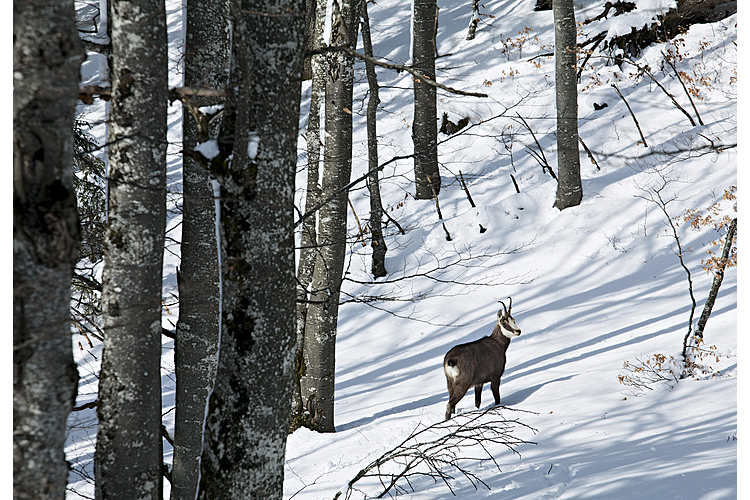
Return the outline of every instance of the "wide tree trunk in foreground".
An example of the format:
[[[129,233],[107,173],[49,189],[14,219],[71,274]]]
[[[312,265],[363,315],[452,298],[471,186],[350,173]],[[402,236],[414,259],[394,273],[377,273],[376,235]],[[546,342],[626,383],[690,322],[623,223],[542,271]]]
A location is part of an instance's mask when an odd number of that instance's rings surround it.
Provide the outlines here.
[[[412,130],[412,136],[414,148],[414,167],[416,190],[416,199],[431,199],[439,194],[441,183],[437,157],[437,117],[436,88],[414,78],[414,114]],[[413,67],[431,80],[435,81],[435,35],[437,4],[436,0],[414,0],[413,25],[413,44],[412,49]]]
[[[207,170],[189,154],[183,154],[183,209],[179,290],[179,318],[176,329],[175,352],[175,369],[176,381],[174,447],[171,495],[172,500],[194,500],[197,492],[206,402],[213,385],[217,363],[220,321],[219,312],[219,256],[216,238],[216,215],[213,192]],[[188,0],[186,7],[185,86],[218,89],[226,88],[228,83],[229,48],[229,10],[227,0]],[[195,121],[187,108],[183,109],[183,151],[192,152],[199,141]],[[196,98],[192,105],[205,106],[222,102],[216,99]]]
[[[64,449],[67,416],[75,403],[78,375],[72,354],[69,311],[72,273],[77,256],[79,232],[73,181],[73,126],[80,65],[85,56],[76,31],[73,0],[42,2],[14,1],[13,8],[13,287],[13,498],[19,500],[64,499],[68,472]]]
[[[198,499],[282,499],[285,448],[290,419],[295,338],[294,180],[296,171],[298,124],[303,58],[304,0],[250,1],[231,1],[232,49],[230,87],[236,92],[227,99],[218,144],[219,154],[211,160],[210,168],[220,181],[222,242],[226,259],[222,264],[222,327],[216,381],[207,409]]]
[[[306,372],[301,382],[302,397],[312,428],[324,432],[335,431],[333,417],[334,397],[335,346],[339,299],[346,245],[346,228],[348,192],[343,192],[321,208],[318,214],[318,249],[313,276],[305,326],[304,360]],[[349,182],[351,173],[352,127],[353,58],[342,53],[329,53],[327,57],[327,70],[325,113],[325,128],[326,134],[321,198],[326,199]],[[352,48],[356,45],[358,22],[357,10],[360,0],[340,1],[340,9],[334,8],[332,21],[330,46],[347,45]]]
[[[95,455],[96,499],[162,499],[161,376],[160,372],[161,348],[162,268],[166,214],[167,45],[164,3],[157,0],[114,0],[112,4],[113,68],[113,92],[109,124],[109,176],[108,223],[105,235],[105,264],[103,274],[102,306],[105,337],[99,384],[97,446]]]
[[[555,48],[556,69],[555,73],[556,89],[558,166],[558,187],[554,206],[560,210],[580,204],[582,196],[578,142],[577,112],[576,45],[576,28],[573,4],[573,0],[554,0]]]

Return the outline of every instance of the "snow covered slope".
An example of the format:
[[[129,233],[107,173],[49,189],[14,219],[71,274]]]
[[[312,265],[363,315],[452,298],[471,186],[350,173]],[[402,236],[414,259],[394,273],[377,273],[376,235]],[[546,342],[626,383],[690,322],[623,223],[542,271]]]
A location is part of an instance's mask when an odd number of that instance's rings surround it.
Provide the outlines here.
[[[471,470],[492,489],[475,488],[463,478],[451,484],[458,498],[549,499],[720,499],[737,498],[737,269],[729,269],[705,332],[707,345],[716,345],[721,360],[711,365],[722,375],[658,385],[640,393],[618,382],[625,361],[644,360],[656,353],[678,357],[691,313],[687,277],[680,264],[665,214],[647,199],[661,186],[671,217],[691,208],[706,209],[737,181],[737,148],[715,149],[737,143],[737,15],[712,25],[695,25],[677,42],[649,46],[639,60],[695,120],[695,113],[662,53],[671,54],[678,70],[683,72],[704,125],[694,126],[657,85],[631,65],[619,67],[593,57],[579,84],[579,132],[600,168],[581,150],[584,202],[562,212],[552,207],[557,184],[535,159],[539,145],[556,171],[555,109],[552,11],[534,12],[535,0],[486,1],[475,40],[464,40],[471,15],[470,2],[440,2],[437,72],[440,82],[462,90],[488,93],[487,99],[438,93],[438,114],[456,122],[468,116],[471,125],[452,137],[440,134],[439,158],[444,185],[439,198],[445,230],[431,201],[414,201],[410,160],[401,160],[383,169],[382,203],[407,234],[388,223],[387,277],[374,281],[369,274],[369,249],[356,240],[359,228],[350,216],[351,243],[343,299],[380,295],[397,300],[348,302],[340,309],[336,376],[336,434],[320,434],[301,428],[288,439],[284,499],[332,499],[364,466],[400,442],[416,428],[442,421],[448,396],[441,361],[451,346],[490,334],[500,300],[513,296],[513,314],[523,334],[512,341],[501,386],[502,404],[530,413],[504,412],[508,418],[517,418],[538,431],[519,428],[518,436],[533,443],[519,446],[520,457],[500,448],[491,450],[502,472],[487,462]],[[410,75],[378,69],[382,102],[378,117],[380,163],[411,152],[412,91]],[[382,0],[369,5],[375,56],[399,63],[409,63],[410,3],[397,0]],[[699,265],[717,232],[678,227],[684,247],[700,312],[712,281]],[[367,85],[361,71],[356,87],[353,179],[366,171],[365,109]],[[90,415],[77,415],[80,429],[70,434],[69,458],[91,473]],[[409,499],[454,499],[444,484],[417,479]],[[170,344],[165,344],[165,421],[170,431],[174,389]],[[349,196],[360,219],[368,219],[368,190],[358,185]],[[577,20],[600,14],[602,1],[576,1]],[[94,487],[74,473],[68,499],[85,497]],[[628,109],[611,84],[616,84],[636,115],[649,147],[644,146]],[[636,2],[642,12],[672,3],[650,0]],[[583,26],[579,39],[597,34],[606,23]],[[470,393],[457,406],[459,414],[474,409]],[[303,200],[304,170],[300,169],[297,200]],[[476,207],[472,207],[459,181],[462,174]],[[165,273],[173,273],[176,259],[168,256]],[[306,163],[304,139],[300,139],[300,165]],[[378,494],[377,483],[362,488],[369,495]],[[621,30],[621,21],[608,20],[607,28]],[[486,386],[482,408],[493,400]],[[179,188],[179,170],[174,171],[175,190]],[[180,124],[175,118],[172,139]],[[166,461],[172,454],[165,442]]]

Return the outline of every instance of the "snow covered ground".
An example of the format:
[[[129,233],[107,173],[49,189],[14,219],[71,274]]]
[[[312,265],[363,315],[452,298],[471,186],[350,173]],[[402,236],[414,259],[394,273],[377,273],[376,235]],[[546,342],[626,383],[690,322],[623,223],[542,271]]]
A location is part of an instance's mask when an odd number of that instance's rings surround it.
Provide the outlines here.
[[[441,360],[450,347],[490,334],[500,300],[513,296],[513,315],[523,334],[512,342],[501,387],[502,405],[527,412],[502,411],[536,430],[519,427],[517,437],[536,443],[518,446],[520,457],[500,447],[491,450],[501,472],[490,463],[474,464],[472,470],[490,489],[459,479],[450,484],[458,498],[551,499],[737,499],[737,270],[729,269],[705,332],[706,343],[717,347],[720,375],[658,385],[640,392],[619,383],[624,364],[656,354],[679,357],[691,307],[685,271],[681,269],[666,217],[648,197],[666,181],[667,210],[673,218],[690,208],[706,209],[737,181],[737,147],[718,153],[704,146],[737,143],[737,15],[710,25],[694,25],[680,42],[651,45],[638,59],[695,119],[693,108],[661,53],[680,52],[674,64],[692,78],[695,104],[705,125],[694,126],[658,87],[629,64],[620,69],[593,57],[579,87],[579,133],[598,162],[599,170],[581,150],[584,202],[561,212],[553,208],[557,184],[528,151],[539,148],[518,115],[526,120],[550,164],[556,169],[554,61],[548,54],[554,42],[552,11],[534,12],[535,0],[500,0],[486,3],[475,41],[464,40],[471,15],[470,2],[440,2],[438,80],[457,89],[488,93],[487,99],[438,93],[438,114],[456,122],[468,116],[471,127],[454,136],[440,135],[442,228],[432,201],[414,201],[410,160],[403,160],[384,168],[381,191],[388,213],[406,230],[403,236],[392,223],[387,226],[387,277],[374,281],[369,275],[369,249],[356,240],[358,226],[350,216],[351,243],[343,298],[382,294],[401,300],[342,305],[339,320],[336,377],[336,434],[318,434],[303,428],[288,437],[284,491],[285,499],[331,499],[367,464],[402,441],[416,428],[441,421],[448,398]],[[378,118],[380,162],[411,152],[412,93],[410,75],[378,70],[382,102]],[[397,0],[382,0],[369,6],[375,56],[399,63],[409,63],[410,4]],[[92,466],[95,414],[88,410],[72,415],[67,454],[74,466],[68,499],[93,497]],[[678,227],[693,280],[699,315],[712,281],[699,265],[717,232]],[[356,86],[353,179],[366,171],[365,95],[367,86],[361,71]],[[82,352],[75,346],[84,384],[77,404],[92,400],[96,386],[94,372],[100,348]],[[173,430],[174,379],[170,341],[164,344],[164,416],[168,430]],[[446,485],[417,479],[409,499],[454,498]],[[583,26],[579,39],[595,35],[605,27],[621,33],[626,16]],[[360,219],[368,219],[368,191],[359,185],[349,196]],[[599,14],[602,1],[584,0],[575,2],[578,21]],[[165,256],[165,299],[173,301],[175,254]],[[174,48],[182,35],[178,2],[169,11]],[[170,156],[171,191],[180,191],[179,156]],[[627,98],[649,145],[644,147],[632,118],[611,83]],[[179,143],[179,111],[171,119],[170,142]],[[460,414],[474,409],[471,392],[456,407]],[[641,13],[669,1],[637,1]],[[179,215],[173,214],[170,236],[179,240]],[[458,179],[462,173],[476,207],[472,207]],[[485,386],[482,409],[492,404],[490,389]],[[372,481],[362,488],[371,496],[380,492]],[[304,139],[300,138],[300,166],[306,162]],[[308,81],[303,86],[303,109],[309,98]],[[164,320],[176,322],[175,306]],[[171,461],[171,450],[165,441],[165,460]],[[303,169],[297,186],[305,186]]]

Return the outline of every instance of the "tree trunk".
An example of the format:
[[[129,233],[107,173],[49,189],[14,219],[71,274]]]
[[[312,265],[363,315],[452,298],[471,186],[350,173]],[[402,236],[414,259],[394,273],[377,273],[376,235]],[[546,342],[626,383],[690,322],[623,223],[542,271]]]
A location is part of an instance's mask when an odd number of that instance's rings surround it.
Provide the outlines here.
[[[374,170],[378,167],[377,118],[377,108],[380,103],[378,83],[374,65],[370,62],[365,62],[368,84],[370,92],[367,110],[368,162],[368,171],[372,172],[368,180],[368,188],[370,195],[370,214],[371,244],[373,253],[371,271],[375,278],[386,276],[385,259],[387,248],[383,235],[382,226],[383,211],[379,185],[379,173]],[[362,35],[365,55],[372,58],[373,52],[366,1],[362,1]]]
[[[175,352],[175,369],[176,381],[174,447],[171,495],[172,500],[194,500],[197,491],[206,403],[216,372],[220,323],[219,310],[219,257],[216,236],[216,216],[213,192],[207,170],[188,153],[183,158],[183,210],[179,291],[179,318],[176,329]],[[186,10],[185,85],[189,87],[226,88],[228,83],[229,47],[229,18],[228,1],[188,0]],[[198,141],[195,121],[184,107],[183,114],[183,150],[189,152],[194,150]],[[195,105],[202,106],[217,104],[217,99],[196,99]]]
[[[67,417],[76,399],[78,373],[72,355],[69,314],[72,272],[77,256],[79,234],[73,180],[73,127],[80,67],[84,54],[76,29],[73,0],[59,0],[41,3],[14,1],[13,44],[13,428],[13,498],[19,500],[64,499],[68,472],[64,449]]]
[[[721,285],[723,281],[724,274],[729,257],[735,235],[737,223],[737,219],[735,217],[731,222],[728,228],[719,266],[715,274],[711,289],[696,327],[694,336],[702,340],[704,330],[711,313]]]
[[[416,190],[415,199],[431,199],[439,194],[441,183],[437,159],[437,117],[436,88],[414,78],[414,114],[412,130],[412,136],[414,148],[414,167]],[[435,18],[437,10],[436,0],[414,0],[412,57],[414,68],[430,79],[435,80]]]
[[[315,44],[318,37],[316,30],[317,30],[316,13],[318,8],[318,4],[317,0],[305,0],[306,7],[305,18],[305,29],[304,33],[305,39],[304,47],[305,53],[317,47]],[[313,78],[312,69],[312,57],[305,57],[303,71],[303,80],[307,80]],[[321,1],[323,9],[325,9],[327,2]]]
[[[470,22],[466,39],[468,41],[472,40],[475,38],[477,26],[480,20],[479,13],[479,0],[472,0],[472,17]]]
[[[578,144],[576,58],[576,28],[573,4],[573,0],[554,0],[555,47],[556,77],[557,133],[558,163],[558,187],[554,206],[560,210],[580,204],[582,197],[582,187],[580,173],[580,164]]]
[[[222,245],[227,259],[222,264],[222,329],[216,380],[207,409],[198,499],[282,499],[285,444],[290,420],[295,335],[294,222],[294,186],[301,79],[303,64],[304,0],[251,1],[245,0],[230,3],[232,27],[232,64],[230,86],[236,93],[226,100],[225,113],[219,140],[220,155],[212,160],[212,170],[220,174]]]
[[[162,268],[166,215],[167,45],[164,3],[154,0],[114,0],[112,4],[113,66],[113,91],[109,124],[109,175],[108,224],[105,235],[105,264],[103,274],[102,306],[105,337],[99,383],[97,448],[95,455],[96,499],[162,499],[161,378],[161,302]]]
[[[316,218],[312,216],[303,222],[301,230],[300,259],[297,271],[296,340],[295,372],[292,405],[293,419],[292,430],[301,425],[306,425],[300,382],[306,370],[303,353],[307,311],[308,291],[312,278],[317,252]],[[325,56],[320,54],[310,57],[311,75],[311,95],[306,138],[308,157],[305,208],[309,209],[315,206],[320,198],[319,172],[321,141],[320,119],[321,107],[325,98],[326,77],[325,68]],[[311,40],[311,48],[316,49],[324,44],[323,34],[327,12],[327,2],[316,2],[314,30]]]
[[[313,429],[323,432],[334,432],[334,398],[335,346],[339,299],[346,245],[346,225],[348,192],[342,192],[319,210],[318,251],[316,259],[306,320],[304,354],[306,372],[301,384],[302,395]],[[327,55],[327,68],[325,122],[326,135],[321,197],[326,199],[349,182],[351,173],[352,121],[351,117],[354,62],[352,57],[341,53],[332,53]],[[341,11],[334,7],[330,45],[347,45],[353,48],[356,44],[358,23],[357,8],[360,0],[345,0],[339,3]]]

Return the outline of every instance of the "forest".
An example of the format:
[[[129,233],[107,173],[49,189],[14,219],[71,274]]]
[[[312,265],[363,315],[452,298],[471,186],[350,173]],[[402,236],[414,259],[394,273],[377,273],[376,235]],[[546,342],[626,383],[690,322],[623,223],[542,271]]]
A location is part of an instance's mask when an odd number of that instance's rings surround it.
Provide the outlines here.
[[[14,0],[13,491],[14,499],[257,499],[462,498],[740,498],[737,471],[737,154],[737,2],[713,0],[508,0],[482,1],[314,0]],[[471,360],[450,355],[474,341]]]

